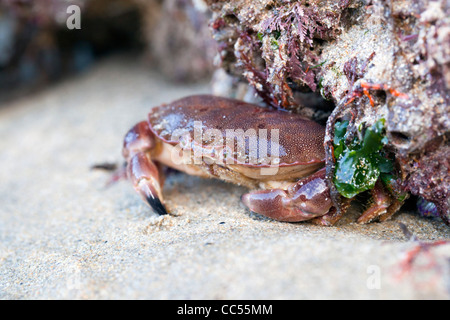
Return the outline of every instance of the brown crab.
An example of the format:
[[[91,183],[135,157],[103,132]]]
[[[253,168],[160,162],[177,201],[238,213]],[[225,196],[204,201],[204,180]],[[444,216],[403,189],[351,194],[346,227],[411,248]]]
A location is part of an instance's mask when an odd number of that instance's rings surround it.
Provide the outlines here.
[[[320,223],[324,217],[334,215],[334,209],[326,179],[324,142],[325,128],[318,124],[301,116],[287,112],[265,108],[235,100],[204,95],[188,97],[169,104],[153,108],[149,114],[148,119],[137,124],[126,135],[124,141],[123,155],[127,162],[127,174],[135,189],[158,214],[165,215],[167,211],[163,203],[162,188],[163,179],[161,165],[165,165],[189,174],[202,177],[215,178],[247,187],[253,190],[242,196],[241,201],[252,211],[280,221],[294,222],[314,219]]]

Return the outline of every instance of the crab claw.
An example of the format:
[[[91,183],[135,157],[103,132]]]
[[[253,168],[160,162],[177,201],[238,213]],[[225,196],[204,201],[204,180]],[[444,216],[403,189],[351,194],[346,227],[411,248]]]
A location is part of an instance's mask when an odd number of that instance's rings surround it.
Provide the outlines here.
[[[164,215],[169,214],[162,202],[162,194],[158,168],[150,159],[148,155],[144,153],[138,153],[132,157],[127,168],[127,173],[132,182],[135,189],[141,196],[151,207],[154,211],[160,215]]]
[[[151,158],[151,152],[155,147],[156,144],[154,135],[149,128],[148,123],[144,121],[133,127],[127,134],[124,141],[123,155],[127,161],[127,166],[126,170],[128,178],[131,180],[135,189],[154,211],[160,215],[164,215],[169,214],[162,202],[161,181],[160,173],[156,165]]]
[[[286,190],[280,189],[260,190],[245,194],[241,198],[242,202],[253,212],[260,214],[279,221],[290,222],[296,222],[308,220],[327,214],[332,206],[332,202],[325,179],[325,170],[320,170],[319,172],[307,178],[301,180],[289,186]]]

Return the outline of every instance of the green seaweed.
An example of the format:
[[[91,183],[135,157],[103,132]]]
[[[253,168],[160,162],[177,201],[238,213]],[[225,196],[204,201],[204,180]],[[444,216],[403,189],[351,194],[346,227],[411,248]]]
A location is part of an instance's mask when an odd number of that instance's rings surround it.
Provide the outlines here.
[[[279,44],[277,40],[273,39],[271,39],[271,46],[273,50],[279,50]]]
[[[264,34],[260,32],[258,32],[257,35],[258,40],[261,42],[263,42],[264,36]]]
[[[310,69],[315,69],[323,66],[327,61],[327,60],[324,61],[316,65],[311,67]]]
[[[339,193],[346,198],[352,198],[362,192],[372,189],[381,175],[386,175],[391,174],[394,168],[391,160],[386,157],[382,151],[383,148],[388,142],[385,136],[384,119],[380,119],[371,127],[366,129],[362,140],[355,138],[351,141],[347,141],[347,135],[348,121],[341,122],[337,122],[335,126],[334,149],[334,154],[336,161],[336,167],[334,179],[334,183]]]

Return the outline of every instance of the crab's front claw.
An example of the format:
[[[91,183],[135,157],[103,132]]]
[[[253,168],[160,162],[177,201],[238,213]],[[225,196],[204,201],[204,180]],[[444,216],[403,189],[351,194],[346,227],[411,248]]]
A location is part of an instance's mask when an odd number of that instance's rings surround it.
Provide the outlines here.
[[[147,122],[141,122],[132,128],[125,137],[124,143],[123,154],[127,162],[127,176],[131,181],[135,189],[157,214],[164,215],[168,213],[162,201],[162,197],[161,186],[162,178],[157,166],[151,159],[151,153],[156,144],[154,135],[150,130]]]
[[[144,153],[138,153],[133,156],[128,164],[127,171],[128,176],[131,180],[135,189],[147,203],[151,206],[154,211],[160,215],[165,215],[168,213],[162,202],[162,198],[161,185],[159,175],[159,171],[156,165],[150,160],[148,155]]]
[[[307,216],[300,211],[293,210],[285,205],[289,199],[286,190],[276,189],[271,190],[260,190],[245,194],[241,198],[241,200],[246,207],[251,211],[268,217],[280,221],[292,222],[304,220],[308,219]]]
[[[280,189],[264,190],[260,190],[245,194],[241,198],[242,202],[253,212],[260,214],[279,221],[292,222],[296,222],[308,220],[327,214],[332,206],[332,202],[325,179],[325,170],[321,170],[313,175],[297,182],[289,186],[286,190]]]

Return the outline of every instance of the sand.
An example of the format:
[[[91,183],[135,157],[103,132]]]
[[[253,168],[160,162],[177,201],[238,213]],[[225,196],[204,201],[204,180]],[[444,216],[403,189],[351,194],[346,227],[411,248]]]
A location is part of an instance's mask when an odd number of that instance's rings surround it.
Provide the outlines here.
[[[127,58],[114,58],[102,63],[89,72],[67,80],[43,91],[4,104],[0,108],[0,289],[0,299],[450,299],[450,244],[436,247],[420,254],[408,271],[402,262],[418,244],[407,240],[398,225],[403,222],[421,241],[450,240],[450,229],[439,220],[422,218],[411,212],[402,212],[389,222],[358,225],[355,220],[361,208],[357,206],[334,228],[321,227],[306,223],[291,224],[276,222],[251,213],[243,207],[239,200],[244,188],[212,180],[205,180],[180,174],[170,175],[164,188],[167,203],[176,216],[158,217],[143,203],[127,181],[121,181],[109,187],[104,187],[110,173],[90,170],[91,165],[104,162],[121,163],[121,145],[124,134],[136,122],[144,119],[150,107],[191,94],[209,92],[209,84],[172,84]]]

